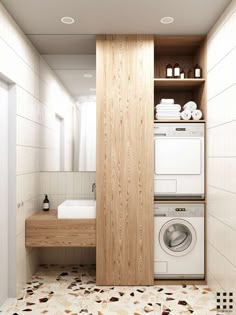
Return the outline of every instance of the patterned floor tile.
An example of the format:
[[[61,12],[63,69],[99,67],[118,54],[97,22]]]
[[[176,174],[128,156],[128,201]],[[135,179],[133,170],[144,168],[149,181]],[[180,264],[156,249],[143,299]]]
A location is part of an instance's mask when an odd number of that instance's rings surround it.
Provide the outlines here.
[[[19,315],[28,314],[39,315],[43,314],[50,315],[62,315],[66,314],[73,315],[141,315],[145,314],[156,315],[216,315],[216,303],[214,294],[206,286],[143,286],[131,287],[123,286],[105,287],[96,285],[95,272],[95,265],[89,265],[67,266],[51,265],[42,265],[39,270],[26,285],[16,303],[0,313],[2,315]]]

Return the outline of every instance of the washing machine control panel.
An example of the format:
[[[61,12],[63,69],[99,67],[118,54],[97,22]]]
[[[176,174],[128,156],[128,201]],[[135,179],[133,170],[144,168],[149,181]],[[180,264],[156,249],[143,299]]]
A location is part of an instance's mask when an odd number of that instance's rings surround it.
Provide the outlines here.
[[[168,217],[203,217],[204,215],[204,204],[155,204],[154,211],[155,216]]]

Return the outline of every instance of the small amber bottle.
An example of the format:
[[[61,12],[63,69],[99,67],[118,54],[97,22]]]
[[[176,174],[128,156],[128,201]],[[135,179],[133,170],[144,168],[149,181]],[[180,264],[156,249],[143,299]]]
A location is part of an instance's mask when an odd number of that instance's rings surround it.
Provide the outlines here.
[[[192,69],[189,69],[187,76],[189,78],[193,78],[193,73]]]
[[[166,67],[166,78],[172,78],[173,76],[173,68],[171,64],[168,64]]]
[[[185,79],[185,71],[183,69],[180,73],[180,79]]]

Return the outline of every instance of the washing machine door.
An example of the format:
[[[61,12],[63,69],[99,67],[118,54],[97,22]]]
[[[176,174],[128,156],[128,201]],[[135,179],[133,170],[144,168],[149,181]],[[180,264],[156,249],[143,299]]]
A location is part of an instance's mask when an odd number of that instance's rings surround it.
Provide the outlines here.
[[[188,221],[181,219],[173,219],[164,224],[160,231],[159,236],[159,241],[161,246],[165,252],[173,256],[183,256],[187,254],[192,251],[196,243],[197,238],[195,229]]]

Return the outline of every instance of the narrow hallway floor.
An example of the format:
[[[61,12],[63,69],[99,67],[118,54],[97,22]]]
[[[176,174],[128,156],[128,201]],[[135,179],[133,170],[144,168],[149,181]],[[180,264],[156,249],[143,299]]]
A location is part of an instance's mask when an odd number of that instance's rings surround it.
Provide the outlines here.
[[[61,315],[65,314],[74,315],[80,314],[89,315],[140,315],[144,314],[165,315],[185,315],[189,314],[198,315],[216,315],[216,302],[214,294],[205,286],[160,286],[156,285],[151,287],[145,286],[129,287],[125,286],[119,287],[96,286],[95,277],[95,265],[64,266],[54,265],[42,265],[38,271],[26,285],[15,305],[11,305],[7,310],[2,310],[1,315],[20,315],[28,313],[34,314]]]

